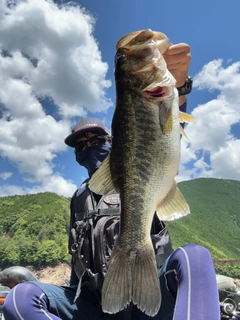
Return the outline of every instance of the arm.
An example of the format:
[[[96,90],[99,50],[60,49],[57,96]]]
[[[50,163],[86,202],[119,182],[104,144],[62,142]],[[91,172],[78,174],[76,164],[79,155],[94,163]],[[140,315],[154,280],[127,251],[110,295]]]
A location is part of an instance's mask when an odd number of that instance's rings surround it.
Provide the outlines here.
[[[76,196],[76,192],[75,192],[71,199],[70,208],[70,220],[69,231],[68,248],[69,253],[72,254],[72,252],[71,247],[74,241],[72,233],[73,226],[75,221],[75,206]],[[72,266],[70,278],[70,286],[77,285],[78,285],[78,281],[79,281],[74,269],[73,263],[72,262]]]

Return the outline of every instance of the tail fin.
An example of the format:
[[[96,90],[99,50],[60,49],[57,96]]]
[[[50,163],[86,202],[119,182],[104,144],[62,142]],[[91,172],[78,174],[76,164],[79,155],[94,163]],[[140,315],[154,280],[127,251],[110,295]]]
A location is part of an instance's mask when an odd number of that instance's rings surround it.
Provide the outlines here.
[[[102,291],[102,308],[104,312],[111,313],[116,313],[128,306],[131,301],[143,312],[150,316],[156,315],[160,307],[161,301],[160,283],[157,272],[155,255],[152,246],[151,242],[145,245],[145,248],[135,251],[130,251],[126,252],[116,245],[112,253],[112,256],[109,264],[109,268],[104,281]]]

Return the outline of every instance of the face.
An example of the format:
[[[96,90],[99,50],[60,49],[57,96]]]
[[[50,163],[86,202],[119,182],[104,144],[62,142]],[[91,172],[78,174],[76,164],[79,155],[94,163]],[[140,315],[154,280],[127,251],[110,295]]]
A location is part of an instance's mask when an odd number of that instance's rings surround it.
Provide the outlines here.
[[[75,152],[76,154],[81,152],[87,148],[101,144],[105,143],[109,143],[110,139],[110,137],[106,137],[106,135],[103,135],[103,133],[99,131],[97,132],[93,132],[89,131],[78,137],[75,147]]]
[[[76,160],[81,166],[85,167],[88,171],[89,177],[95,172],[104,160],[108,155],[111,149],[111,136],[106,135],[102,132],[96,132],[90,131],[92,132],[87,132],[79,137],[78,138],[75,146],[75,150]]]

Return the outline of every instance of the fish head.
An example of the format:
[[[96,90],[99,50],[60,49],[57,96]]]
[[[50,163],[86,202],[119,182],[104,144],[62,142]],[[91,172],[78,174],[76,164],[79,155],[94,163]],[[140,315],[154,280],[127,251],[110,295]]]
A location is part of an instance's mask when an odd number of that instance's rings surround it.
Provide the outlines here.
[[[131,33],[123,37],[117,42],[116,49],[117,51],[115,57],[115,81],[117,87],[119,82],[122,84],[125,83],[127,87],[136,90],[146,97],[151,97],[155,99],[163,100],[172,96],[173,92],[172,88],[177,82],[167,68],[167,65],[163,57],[163,53],[167,50],[171,43],[169,39],[165,34],[148,29]]]

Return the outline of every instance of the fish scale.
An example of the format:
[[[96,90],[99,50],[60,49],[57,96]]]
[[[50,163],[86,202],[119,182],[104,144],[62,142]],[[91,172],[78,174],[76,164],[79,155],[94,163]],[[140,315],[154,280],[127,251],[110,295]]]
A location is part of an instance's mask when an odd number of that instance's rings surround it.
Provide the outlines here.
[[[144,205],[146,202],[144,194],[146,193],[146,184],[150,181],[152,169],[151,167],[152,161],[152,156],[151,152],[154,145],[154,139],[151,135],[146,147],[145,135],[141,134],[144,130],[142,123],[145,118],[144,111],[138,114],[144,116],[129,123],[128,119],[132,118],[128,111],[123,117],[123,121],[119,121],[120,118],[117,111],[113,120],[114,128],[117,128],[116,135],[113,131],[113,145],[111,161],[113,163],[112,168],[113,175],[121,172],[128,177],[129,181],[125,179],[128,186],[126,191],[124,184],[117,180],[116,183],[120,189],[121,205],[124,210],[128,210],[129,214],[125,215],[122,211],[121,227],[124,232],[132,238],[133,236],[132,231],[128,230],[128,226],[135,230],[139,223],[134,217],[136,216],[133,213],[137,211],[142,212]],[[127,136],[119,141],[117,137],[118,135],[122,137],[126,131],[126,123],[130,124]],[[129,163],[128,158],[128,154],[126,144],[131,148],[132,159],[132,163]],[[143,159],[142,157],[142,151],[144,147],[146,155]],[[124,148],[127,152],[121,155],[121,150]],[[135,137],[134,142],[130,139],[127,138],[133,136]],[[115,158],[119,159],[120,156],[122,156],[122,161],[116,161]],[[125,216],[128,217],[125,228]],[[151,120],[148,123],[151,128]],[[149,208],[147,208],[147,212],[151,212]],[[136,123],[136,128],[132,123]],[[140,225],[146,226],[146,223]],[[114,141],[116,136],[117,142]],[[120,123],[124,123],[123,127]],[[142,235],[138,231],[137,234]],[[139,134],[132,134],[138,132]],[[120,180],[123,179],[121,175]],[[117,150],[114,149],[115,145]],[[123,96],[123,101],[125,100]]]
[[[109,194],[119,192],[121,201],[120,231],[112,252],[102,290],[102,308],[105,313],[116,313],[125,308],[132,302],[143,312],[150,316],[157,314],[161,303],[161,294],[155,255],[151,241],[150,233],[153,217],[156,211],[160,219],[171,220],[189,214],[189,207],[173,179],[177,175],[180,158],[180,133],[178,99],[178,93],[175,87],[175,80],[167,69],[162,53],[167,50],[171,42],[165,35],[148,30],[144,30],[126,36],[119,40],[117,47],[115,73],[116,95],[116,106],[112,122],[112,133],[113,137],[111,152],[91,178],[88,187],[97,194]]]

